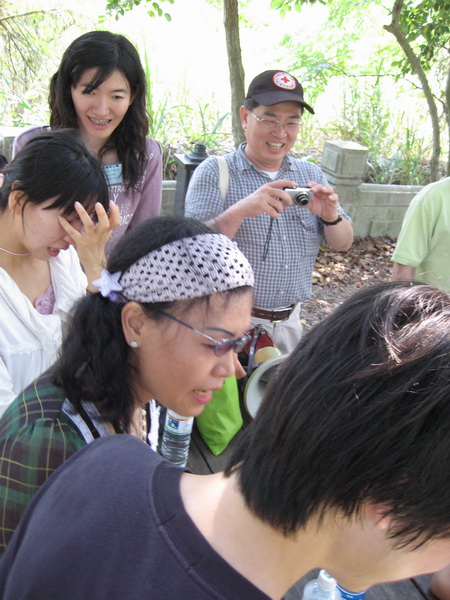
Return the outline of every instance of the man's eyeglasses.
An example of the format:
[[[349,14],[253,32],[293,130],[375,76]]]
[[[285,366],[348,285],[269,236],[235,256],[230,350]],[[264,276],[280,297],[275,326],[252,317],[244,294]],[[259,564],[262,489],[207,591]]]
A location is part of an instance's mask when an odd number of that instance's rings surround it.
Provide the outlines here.
[[[202,332],[178,319],[172,315],[157,308],[157,312],[170,319],[188,328],[207,339],[215,345],[213,349],[215,355],[220,357],[227,353],[228,351],[233,350],[237,353],[241,351],[250,339],[250,335],[246,334],[239,338],[233,339],[224,338],[220,341]]]
[[[277,120],[264,119],[258,116],[249,110],[250,114],[253,116],[263,129],[267,131],[271,131],[275,130],[279,127],[283,127],[288,132],[294,133],[300,128],[301,122],[299,121],[292,121],[285,123],[283,123]]]

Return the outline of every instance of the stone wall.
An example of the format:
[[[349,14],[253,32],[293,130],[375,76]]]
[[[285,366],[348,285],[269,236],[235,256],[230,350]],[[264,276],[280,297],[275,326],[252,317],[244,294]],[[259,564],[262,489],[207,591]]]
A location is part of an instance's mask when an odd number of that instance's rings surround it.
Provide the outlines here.
[[[422,188],[421,186],[387,185],[362,183],[367,165],[368,149],[356,143],[347,141],[327,141],[324,146],[321,167],[330,183],[338,194],[342,205],[353,221],[355,235],[362,237],[370,236],[374,237],[387,235],[397,238],[404,215],[412,199]]]
[[[356,143],[348,141],[326,141],[324,147],[321,166],[329,182],[335,189],[339,196],[341,204],[352,219],[354,224],[355,235],[362,237],[371,236],[375,237],[388,235],[394,238],[398,235],[404,214],[410,202],[422,187],[418,186],[385,185],[362,183],[367,163],[368,149]],[[163,181],[162,215],[173,215],[175,211],[175,197],[176,181]],[[0,128],[0,153],[5,154],[11,160],[12,140],[23,128]]]

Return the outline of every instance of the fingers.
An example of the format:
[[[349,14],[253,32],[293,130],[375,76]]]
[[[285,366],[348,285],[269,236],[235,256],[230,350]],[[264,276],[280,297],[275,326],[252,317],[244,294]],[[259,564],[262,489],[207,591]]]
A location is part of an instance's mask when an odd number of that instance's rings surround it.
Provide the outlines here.
[[[265,211],[275,218],[284,210],[293,204],[291,197],[289,195],[283,188],[288,187],[286,188],[297,187],[294,182],[287,180],[280,180],[267,184],[261,188],[260,188],[264,195],[264,200],[272,207]]]
[[[268,186],[279,189],[285,187],[293,188],[298,187],[298,184],[290,180],[277,180],[273,182],[266,185],[268,185]]]
[[[109,206],[109,221],[111,229],[113,229],[120,225],[121,220],[119,207],[112,201],[110,201]]]
[[[293,205],[293,201],[290,195],[282,188],[295,188],[300,187],[296,183],[290,180],[278,180],[268,185],[269,185],[271,190],[271,194],[275,196],[278,200],[280,200],[282,205],[279,211],[276,205],[275,207],[277,212],[281,212],[287,208]]]
[[[98,202],[95,205],[95,210],[98,222],[98,226],[102,229],[108,230],[112,230],[120,224],[120,211],[118,206],[111,200],[109,203],[109,209],[108,214],[102,204]],[[88,214],[84,211],[85,214],[89,220],[93,225],[92,221]],[[82,220],[84,226],[84,222],[82,218]]]
[[[107,213],[103,205],[98,202],[95,205],[95,211],[98,223],[97,226],[80,202],[75,202],[74,206],[85,230],[88,231],[97,228],[104,230],[112,230],[120,224],[120,211],[118,206],[111,200],[109,203],[109,213]]]
[[[313,200],[307,207],[312,213],[317,215],[330,222],[335,220],[338,213],[339,198],[332,187],[328,185],[322,185],[315,182],[309,182],[308,185],[313,193]]]
[[[58,215],[58,220],[61,225],[67,234],[70,236],[72,245],[73,244],[75,244],[75,239],[78,234],[79,236],[79,234],[78,230],[73,227],[67,220],[66,218],[60,215]]]
[[[287,180],[278,180],[263,185],[251,194],[238,202],[243,217],[254,217],[259,215],[265,213],[273,218],[277,218],[279,214],[294,204],[288,193],[281,188],[286,187],[297,187],[294,181]]]
[[[319,184],[315,182],[309,182],[307,185],[316,196],[320,196],[324,199],[328,197],[333,200],[337,199],[338,197],[334,190],[331,186],[327,185],[326,186]]]
[[[80,202],[76,201],[74,205],[75,210],[78,215],[83,226],[85,230],[91,229],[95,227],[91,217],[90,216]],[[97,210],[97,204],[96,202],[95,209],[98,217],[100,212]],[[102,209],[104,211],[103,206],[99,205]],[[100,217],[99,220],[100,222]]]

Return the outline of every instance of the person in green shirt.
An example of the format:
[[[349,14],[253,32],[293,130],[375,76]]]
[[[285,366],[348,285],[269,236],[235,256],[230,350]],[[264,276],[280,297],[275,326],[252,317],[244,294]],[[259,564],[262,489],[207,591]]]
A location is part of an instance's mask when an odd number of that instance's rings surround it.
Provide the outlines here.
[[[426,186],[413,200],[405,213],[402,226],[392,258],[394,262],[392,278],[396,280],[416,280],[441,287],[450,292],[450,177]]]

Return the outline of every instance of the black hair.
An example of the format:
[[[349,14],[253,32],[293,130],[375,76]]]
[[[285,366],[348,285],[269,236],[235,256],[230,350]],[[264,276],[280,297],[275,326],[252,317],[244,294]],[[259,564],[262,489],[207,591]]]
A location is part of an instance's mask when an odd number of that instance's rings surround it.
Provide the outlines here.
[[[3,168],[4,181],[0,191],[0,212],[4,212],[8,205],[9,194],[15,189],[23,193],[22,213],[28,203],[37,205],[54,198],[54,202],[45,209],[61,209],[66,216],[74,212],[74,202],[79,201],[89,212],[97,201],[108,211],[109,205],[107,185],[99,162],[87,148],[76,131],[62,130],[43,134],[30,140],[10,163]]]
[[[323,517],[327,510],[338,510],[350,518],[358,514],[363,502],[379,504],[392,519],[389,534],[398,546],[417,547],[434,537],[450,537],[450,354],[450,294],[434,287],[417,283],[389,282],[363,290],[344,302],[337,310],[307,333],[270,381],[255,420],[228,463],[226,473],[237,471],[240,488],[247,504],[260,518],[289,535],[305,525],[312,516]]]
[[[133,413],[136,406],[133,384],[135,372],[129,358],[132,351],[126,342],[122,328],[121,313],[126,301],[113,302],[97,293],[84,298],[78,303],[61,348],[60,357],[53,370],[53,382],[62,388],[78,411],[82,400],[93,402],[100,411],[104,419],[112,423],[118,432],[129,432]],[[173,217],[157,217],[145,221],[125,235],[112,250],[107,268],[110,273],[124,272],[142,257],[164,245],[177,240],[206,233],[215,233],[206,225],[194,219]],[[146,314],[153,319],[163,318],[157,309],[166,310],[181,304],[186,305],[186,301],[154,303],[140,303]],[[208,301],[209,297],[200,297],[187,301],[188,305]],[[249,288],[242,287],[225,292],[227,297]]]
[[[122,165],[125,184],[129,189],[137,189],[147,161],[146,150],[146,138],[149,128],[149,124],[146,108],[146,77],[137,50],[125,36],[105,31],[94,31],[82,35],[71,43],[64,53],[58,70],[52,77],[50,82],[49,101],[51,113],[50,124],[53,129],[62,128],[78,128],[78,121],[70,89],[76,85],[84,71],[93,68],[97,70],[89,86],[84,93],[88,93],[99,86],[117,69],[128,81],[133,101],[122,120],[101,150],[100,156],[114,148]]]

